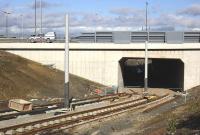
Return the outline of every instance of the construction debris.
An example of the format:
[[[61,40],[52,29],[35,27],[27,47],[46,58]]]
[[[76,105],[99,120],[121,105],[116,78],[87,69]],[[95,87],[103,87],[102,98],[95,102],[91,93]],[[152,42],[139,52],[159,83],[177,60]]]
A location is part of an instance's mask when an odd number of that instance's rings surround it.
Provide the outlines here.
[[[21,99],[11,99],[13,100],[9,100],[9,104],[8,107],[10,108],[21,112],[30,111],[32,110],[33,106],[31,102]]]

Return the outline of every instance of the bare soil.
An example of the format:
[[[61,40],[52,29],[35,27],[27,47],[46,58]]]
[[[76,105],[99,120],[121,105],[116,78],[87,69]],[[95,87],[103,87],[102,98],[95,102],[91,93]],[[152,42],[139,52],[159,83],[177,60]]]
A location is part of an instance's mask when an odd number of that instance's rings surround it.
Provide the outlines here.
[[[15,98],[22,98],[26,99],[35,98],[60,97],[63,98],[64,80],[64,73],[61,71],[49,68],[36,62],[29,60],[13,54],[7,52],[1,51],[0,52],[0,100],[5,100]],[[86,95],[89,95],[92,87],[93,88],[97,87],[102,87],[103,85],[96,83],[80,77],[74,75],[70,75],[69,79],[70,91],[70,96],[73,97],[78,98],[82,98]]]
[[[173,134],[178,135],[199,135],[200,133],[200,86],[189,90],[189,94],[185,104],[185,97],[179,96],[172,102],[163,105],[147,113],[143,113],[139,110],[131,111],[121,115],[111,117],[108,119],[104,119],[91,123],[87,124],[68,130],[58,132],[56,135],[94,135],[167,135],[172,133],[172,128],[174,128],[176,132]]]
[[[171,133],[170,126],[171,128],[170,124],[173,120],[175,130],[174,134],[177,135],[194,135],[192,134],[199,135],[200,133],[200,90],[200,86],[189,90],[189,94],[185,104],[185,98],[182,98],[182,105],[179,106],[179,105],[173,109],[167,110],[159,115],[159,116],[152,120],[147,122],[143,127],[143,128],[148,127],[150,128],[147,131],[146,129],[146,134],[153,135],[157,134],[159,135],[163,135]]]

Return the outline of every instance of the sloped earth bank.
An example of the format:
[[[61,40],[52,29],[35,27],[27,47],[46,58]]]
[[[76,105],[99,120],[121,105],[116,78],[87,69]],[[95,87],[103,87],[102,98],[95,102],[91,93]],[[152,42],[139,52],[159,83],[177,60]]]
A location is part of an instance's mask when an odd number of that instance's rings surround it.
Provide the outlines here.
[[[22,98],[26,99],[37,98],[57,97],[61,98],[63,97],[64,81],[64,72],[58,70],[52,69],[40,64],[13,54],[7,52],[1,51],[0,52],[0,100],[5,100],[15,98]],[[104,87],[103,85],[90,81],[80,77],[74,75],[70,75],[69,80],[71,81],[69,82],[70,88],[70,93],[71,97],[78,98],[82,98],[86,95],[90,95],[90,90],[91,88],[100,87]]]
[[[155,127],[146,130],[146,134],[155,135],[160,135],[168,133],[168,134],[173,132],[176,135],[199,135],[200,133],[200,86],[199,86],[187,91],[190,93],[189,94],[186,99],[186,101],[184,97],[180,100],[178,100],[183,102],[181,103],[177,103],[177,107],[173,109],[165,111],[164,113],[160,114],[157,118],[152,120],[153,121],[148,121],[146,125],[143,126],[146,127]]]
[[[121,115],[111,117],[107,119],[102,119],[98,121],[86,124],[69,130],[65,130],[57,132],[52,134],[57,135],[112,135],[164,135],[169,134],[175,131],[175,134],[180,135],[199,135],[200,133],[200,87],[197,87],[190,90],[185,104],[185,99],[183,96],[179,96],[172,102],[161,106],[147,113],[143,113],[139,110],[135,110]]]

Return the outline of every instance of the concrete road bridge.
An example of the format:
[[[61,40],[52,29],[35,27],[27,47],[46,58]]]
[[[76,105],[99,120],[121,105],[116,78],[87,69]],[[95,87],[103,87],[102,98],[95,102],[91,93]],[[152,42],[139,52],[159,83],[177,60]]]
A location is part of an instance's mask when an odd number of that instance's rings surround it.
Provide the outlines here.
[[[70,73],[110,86],[113,85],[119,87],[143,87],[144,67],[144,58],[145,54],[144,51],[145,47],[144,43],[117,44],[111,43],[70,43],[70,49],[69,56],[70,66],[69,64]],[[166,44],[168,43],[150,43],[149,46],[149,87],[154,88],[170,88],[176,90],[186,90],[196,86],[200,85],[200,43]],[[40,63],[45,65],[49,65],[53,64],[57,69],[64,70],[64,43],[18,43],[0,43],[0,50],[6,51]]]

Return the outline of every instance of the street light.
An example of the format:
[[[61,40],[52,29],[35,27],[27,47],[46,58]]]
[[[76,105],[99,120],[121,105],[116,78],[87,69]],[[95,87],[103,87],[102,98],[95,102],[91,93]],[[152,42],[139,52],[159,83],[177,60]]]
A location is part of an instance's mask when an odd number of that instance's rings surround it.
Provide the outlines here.
[[[148,87],[148,47],[149,37],[148,22],[148,2],[146,2],[146,28],[147,38],[145,42],[145,69],[144,84],[144,95],[148,94],[147,93]]]
[[[95,36],[95,44],[97,41],[97,31],[96,33],[97,29],[97,15],[99,14],[95,13],[95,27],[94,25],[95,29],[95,34],[94,32]]]
[[[35,34],[36,36],[37,23],[37,19],[36,21],[37,17],[37,1],[35,0]]]
[[[6,38],[8,38],[8,15],[12,13],[8,12],[0,10],[0,11],[6,15]]]
[[[66,14],[65,19],[65,46],[64,61],[64,67],[65,75],[64,90],[64,107],[67,108],[68,108],[70,104],[69,101],[69,16],[70,15]]]
[[[19,15],[21,16],[21,37],[23,41],[24,38],[24,21],[23,14]]]
[[[40,32],[42,35],[42,0],[40,0],[40,6],[41,18],[41,27]]]

